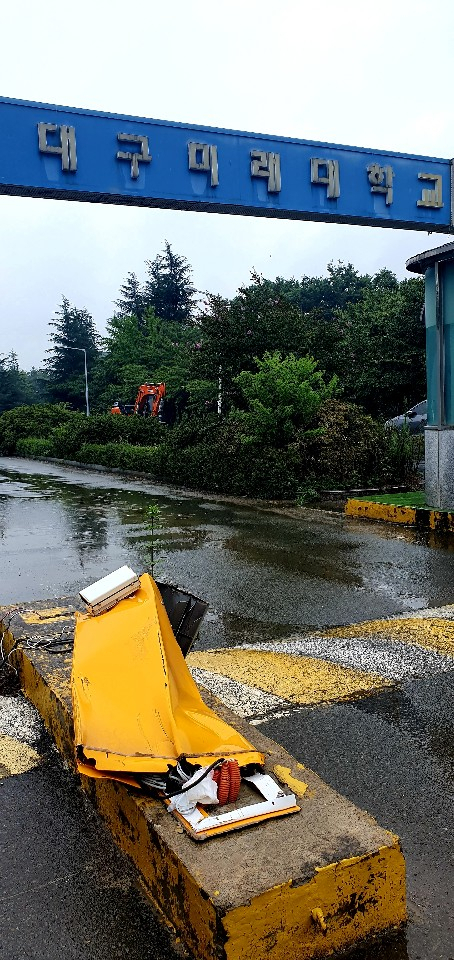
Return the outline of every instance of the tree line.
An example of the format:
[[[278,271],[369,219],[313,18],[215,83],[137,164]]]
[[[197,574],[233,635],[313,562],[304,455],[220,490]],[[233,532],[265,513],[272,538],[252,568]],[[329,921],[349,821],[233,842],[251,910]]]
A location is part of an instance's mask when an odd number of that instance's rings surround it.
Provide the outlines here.
[[[142,284],[132,271],[121,284],[112,317],[108,321],[105,337],[100,337],[90,312],[63,299],[49,325],[49,346],[42,367],[28,372],[20,371],[16,354],[0,357],[0,412],[33,403],[65,403],[75,411],[85,409],[84,354],[86,350],[91,411],[104,414],[116,399],[133,402],[140,382],[166,382],[168,396],[189,420],[219,413],[250,419],[256,409],[256,422],[269,423],[262,410],[280,408],[280,423],[285,424],[285,407],[293,395],[294,404],[302,383],[316,378],[320,392],[357,406],[377,419],[391,416],[425,397],[425,335],[422,313],[424,286],[420,277],[400,281],[386,268],[372,275],[359,273],[352,264],[329,263],[326,276],[268,280],[253,271],[250,281],[231,300],[212,293],[201,295],[194,288],[190,263],[166,242],[162,251],[146,264],[146,279]],[[276,394],[276,376],[280,384]]]

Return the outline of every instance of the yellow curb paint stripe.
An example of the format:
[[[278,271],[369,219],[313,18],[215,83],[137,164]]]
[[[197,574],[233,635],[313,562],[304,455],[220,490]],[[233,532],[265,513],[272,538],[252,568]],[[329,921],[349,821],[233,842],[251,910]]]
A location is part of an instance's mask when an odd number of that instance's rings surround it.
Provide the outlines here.
[[[417,519],[422,519],[423,526],[435,531],[440,530],[444,532],[454,532],[454,512],[432,510],[425,508],[418,508],[402,505],[381,503],[371,500],[362,500],[351,498],[346,501],[344,511],[347,516],[356,517],[415,526]]]
[[[392,685],[378,676],[310,657],[294,656],[272,652],[240,649],[231,650],[201,651],[189,654],[187,659],[190,668],[199,667],[273,694],[288,701],[302,705],[349,699]]]
[[[432,617],[425,619],[417,617],[410,617],[391,620],[384,620],[368,621],[324,632],[324,636],[334,638],[365,637],[369,636],[384,637],[401,643],[416,644],[427,649],[435,650],[440,653],[454,657],[454,622],[443,618]]]
[[[28,624],[36,624],[49,623],[74,618],[74,613],[67,608],[55,607],[55,608],[32,610],[20,614],[22,620]]]
[[[40,755],[26,744],[7,735],[0,735],[0,779],[7,776],[21,774],[27,772],[37,766],[40,761]]]
[[[441,529],[445,532],[454,532],[454,514],[451,512],[447,512],[449,513],[433,510],[435,511],[430,511],[429,520],[429,526],[431,530],[437,530]]]
[[[345,507],[345,514],[348,516],[354,516],[363,517],[375,520],[379,520],[405,524],[414,524],[416,521],[416,508],[390,504],[384,504],[372,501],[359,500],[354,498],[347,500]]]
[[[274,960],[286,960],[297,955],[300,960],[311,960],[315,957],[329,957],[350,947],[380,929],[384,930],[406,919],[405,890],[405,877],[399,866],[402,862],[402,854],[397,839],[393,847],[381,849],[374,854],[347,859],[316,870],[315,876],[306,883],[294,887],[291,880],[251,899],[249,905],[231,909],[222,920],[227,937],[225,951],[227,960],[268,960],[271,952]],[[354,937],[347,918],[353,914]],[[275,932],[272,941],[269,934],[270,922]]]
[[[273,768],[273,772],[276,777],[281,783],[285,783],[297,797],[303,797],[307,790],[308,784],[301,780],[294,777],[291,773],[290,767],[285,767],[281,765],[275,765]]]

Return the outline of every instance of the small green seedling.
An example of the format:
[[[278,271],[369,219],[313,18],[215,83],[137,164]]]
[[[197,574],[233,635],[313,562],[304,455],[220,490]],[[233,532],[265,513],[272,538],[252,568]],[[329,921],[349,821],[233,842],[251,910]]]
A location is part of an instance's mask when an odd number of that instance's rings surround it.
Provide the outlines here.
[[[159,543],[157,531],[158,531],[161,525],[162,516],[160,507],[156,504],[153,504],[147,508],[146,525],[149,531],[149,550],[151,574],[154,579],[154,571],[156,563],[156,549]]]

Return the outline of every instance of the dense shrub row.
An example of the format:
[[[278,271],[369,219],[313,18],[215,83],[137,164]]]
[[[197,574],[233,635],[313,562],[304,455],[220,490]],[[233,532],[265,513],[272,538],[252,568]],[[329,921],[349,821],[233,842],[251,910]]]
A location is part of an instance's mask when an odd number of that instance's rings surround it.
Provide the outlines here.
[[[184,420],[173,428],[165,428],[155,420],[121,416],[99,415],[87,418],[83,414],[70,412],[63,406],[38,406],[17,408],[0,415],[0,453],[35,457],[53,457],[147,473],[152,480],[236,495],[245,495],[277,499],[293,499],[307,491],[330,487],[360,486],[411,483],[421,451],[405,432],[391,432],[351,404],[330,398],[321,405],[314,430],[309,431],[297,430],[289,443],[279,449],[244,433],[243,422],[233,419],[219,420],[217,416]]]
[[[156,419],[108,414],[91,416],[87,418],[85,414],[71,411],[63,404],[16,407],[0,415],[0,451],[4,454],[19,453],[17,446],[19,439],[28,438],[51,439],[53,452],[52,456],[72,459],[72,454],[78,451],[83,443],[128,443],[136,445],[147,445],[155,443],[164,435],[163,428]]]

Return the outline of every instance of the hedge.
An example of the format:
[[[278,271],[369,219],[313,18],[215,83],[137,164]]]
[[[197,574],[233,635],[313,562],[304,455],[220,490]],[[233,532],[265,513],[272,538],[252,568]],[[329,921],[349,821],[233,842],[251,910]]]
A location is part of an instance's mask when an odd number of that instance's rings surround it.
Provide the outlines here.
[[[420,438],[411,438],[406,431],[389,431],[353,405],[336,400],[329,400],[321,407],[314,431],[297,433],[291,443],[280,450],[243,435],[241,424],[233,419],[220,420],[216,415],[184,421],[172,428],[162,426],[156,420],[130,416],[101,415],[90,417],[56,406],[15,408],[0,415],[0,453],[36,457],[53,457],[147,473],[154,482],[167,482],[191,488],[242,496],[263,497],[269,499],[304,499],[308,489],[313,495],[322,488],[413,483],[415,478],[415,465],[421,457]]]

